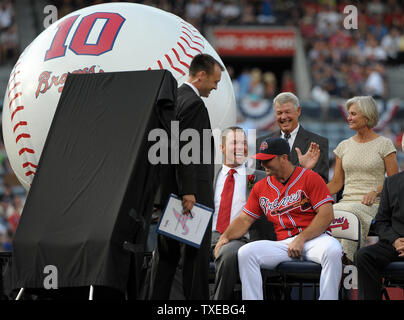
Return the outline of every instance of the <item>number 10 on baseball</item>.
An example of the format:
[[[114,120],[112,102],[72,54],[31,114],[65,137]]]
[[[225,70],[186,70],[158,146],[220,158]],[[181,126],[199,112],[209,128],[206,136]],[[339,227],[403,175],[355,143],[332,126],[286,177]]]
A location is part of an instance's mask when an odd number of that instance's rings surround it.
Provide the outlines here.
[[[125,20],[120,14],[107,12],[96,12],[83,17],[75,30],[69,45],[69,49],[73,51],[77,55],[101,55],[113,49],[115,40]],[[67,47],[66,40],[68,36],[72,31],[72,26],[80,15],[74,15],[61,22],[57,27],[58,29],[53,39],[51,46],[46,52],[45,61],[65,56]]]

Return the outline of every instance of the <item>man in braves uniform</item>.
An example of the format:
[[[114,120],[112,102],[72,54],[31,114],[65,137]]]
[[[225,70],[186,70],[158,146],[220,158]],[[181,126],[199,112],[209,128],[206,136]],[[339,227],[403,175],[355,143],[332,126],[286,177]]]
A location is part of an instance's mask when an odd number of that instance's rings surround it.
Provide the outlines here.
[[[215,249],[215,255],[219,252],[221,246],[233,239],[241,237],[249,228],[254,221],[264,214],[273,223],[277,237],[277,241],[263,240],[249,243],[240,248],[238,255],[240,277],[242,284],[242,298],[248,300],[263,299],[261,268],[274,269],[279,263],[298,259],[314,261],[322,265],[322,270],[320,280],[320,299],[331,300],[338,300],[338,292],[342,271],[342,248],[339,242],[327,232],[330,224],[334,218],[332,206],[333,200],[323,179],[316,172],[293,165],[289,160],[290,150],[288,142],[281,138],[268,138],[261,144],[260,151],[253,157],[260,160],[268,177],[256,183],[251,192],[242,214],[232,222],[219,239]]]

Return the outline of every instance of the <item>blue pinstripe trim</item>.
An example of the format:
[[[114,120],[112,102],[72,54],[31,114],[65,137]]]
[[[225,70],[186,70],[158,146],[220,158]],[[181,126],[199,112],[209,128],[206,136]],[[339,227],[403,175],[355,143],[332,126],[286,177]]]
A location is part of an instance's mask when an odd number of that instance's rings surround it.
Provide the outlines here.
[[[285,196],[287,196],[290,189],[301,177],[306,170],[304,167],[303,169],[296,179],[290,184],[286,191]]]
[[[261,217],[259,216],[254,213],[250,211],[245,208],[242,210],[247,214],[256,219],[258,219]]]
[[[291,221],[294,227],[295,227],[300,231],[298,232],[302,232],[302,230],[299,226],[298,228],[295,222],[291,216],[290,216],[288,212],[287,215]]]
[[[276,191],[278,195],[278,200],[281,194],[280,193],[280,192],[277,187],[272,184],[269,177],[267,177],[267,181],[270,186]]]
[[[287,215],[289,219],[292,223],[293,226],[296,227],[296,224],[293,220],[289,213],[286,213],[286,215]],[[291,233],[289,228],[288,233],[289,237],[293,236],[292,235],[292,233]]]
[[[331,197],[327,197],[327,198],[321,201],[314,206],[313,205],[313,209],[315,209],[320,206],[326,202],[330,202],[331,200],[333,203],[334,199]]]
[[[292,217],[288,214],[290,213],[286,213],[286,214],[292,223],[293,226],[296,227],[296,224]]]
[[[282,227],[285,229],[286,229],[286,227],[283,222],[281,218],[281,215],[279,215],[278,218]]]

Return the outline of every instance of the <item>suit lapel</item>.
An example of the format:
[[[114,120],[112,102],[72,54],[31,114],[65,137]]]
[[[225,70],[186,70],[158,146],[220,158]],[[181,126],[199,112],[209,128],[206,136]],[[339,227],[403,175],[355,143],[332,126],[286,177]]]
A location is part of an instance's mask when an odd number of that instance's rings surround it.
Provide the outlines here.
[[[222,169],[222,167],[221,165],[219,170],[217,170],[217,172],[214,178],[213,185],[214,190],[216,189],[216,185],[218,177]]]
[[[393,195],[396,196],[397,196],[399,200],[399,209],[401,213],[403,209],[404,211],[404,197],[403,197],[399,195],[403,195],[404,191],[404,174],[400,174],[399,179],[399,181],[398,192]]]

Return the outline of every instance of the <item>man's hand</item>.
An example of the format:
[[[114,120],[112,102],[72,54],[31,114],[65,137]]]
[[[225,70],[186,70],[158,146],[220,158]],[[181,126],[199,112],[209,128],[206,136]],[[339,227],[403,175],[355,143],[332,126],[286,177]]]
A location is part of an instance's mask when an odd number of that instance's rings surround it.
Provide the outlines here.
[[[393,245],[398,253],[399,253],[399,257],[404,257],[404,238],[399,238],[394,241]]]
[[[220,251],[221,247],[229,242],[229,240],[228,239],[224,237],[220,237],[216,245],[214,250],[214,254],[215,258],[217,258]]]
[[[303,155],[300,149],[297,146],[295,149],[297,153],[299,162],[302,167],[307,169],[311,169],[314,168],[318,161],[320,156],[320,149],[318,144],[313,142],[311,142],[310,146],[307,152]]]
[[[305,241],[302,237],[298,236],[289,244],[288,249],[288,256],[292,257],[293,258],[300,258],[305,242]]]
[[[183,214],[188,215],[190,214],[193,207],[196,202],[195,196],[192,194],[190,195],[184,195],[182,196]]]

